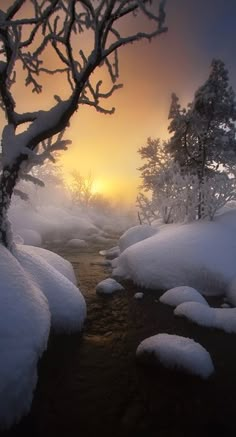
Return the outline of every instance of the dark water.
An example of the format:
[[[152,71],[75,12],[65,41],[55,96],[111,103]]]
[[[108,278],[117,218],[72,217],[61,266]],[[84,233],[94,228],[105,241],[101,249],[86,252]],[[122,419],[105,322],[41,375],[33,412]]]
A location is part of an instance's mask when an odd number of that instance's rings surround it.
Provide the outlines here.
[[[129,283],[125,284],[127,290],[108,297],[96,296],[95,285],[109,275],[107,268],[96,263],[102,260],[98,253],[99,247],[91,248],[80,253],[75,249],[65,249],[58,246],[55,251],[71,261],[77,275],[80,288],[86,299],[88,307],[88,317],[83,333],[74,335],[51,335],[47,351],[39,364],[39,380],[30,415],[8,433],[0,433],[0,436],[76,437],[125,436],[139,437],[206,436],[236,436],[236,335],[228,335],[216,330],[200,328],[184,320],[173,316],[173,309],[158,302],[158,293],[148,292],[142,300],[135,300],[133,296],[138,290]],[[190,337],[201,343],[210,352],[216,368],[216,374],[206,382],[197,378],[168,371],[158,367],[142,367],[135,361],[135,352],[138,345],[145,337],[164,332]]]

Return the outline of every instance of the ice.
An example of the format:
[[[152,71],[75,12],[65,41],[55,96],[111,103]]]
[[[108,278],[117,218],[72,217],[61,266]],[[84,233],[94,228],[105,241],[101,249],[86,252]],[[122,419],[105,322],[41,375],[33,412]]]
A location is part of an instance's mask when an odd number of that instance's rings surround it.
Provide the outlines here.
[[[197,375],[206,380],[214,371],[214,367],[210,355],[206,349],[198,343],[189,338],[185,338],[180,336],[161,333],[148,338],[142,341],[138,347],[136,352],[136,356],[141,359],[143,355],[145,356],[150,355],[154,356],[157,361],[165,367],[174,370],[179,370],[190,374]]]

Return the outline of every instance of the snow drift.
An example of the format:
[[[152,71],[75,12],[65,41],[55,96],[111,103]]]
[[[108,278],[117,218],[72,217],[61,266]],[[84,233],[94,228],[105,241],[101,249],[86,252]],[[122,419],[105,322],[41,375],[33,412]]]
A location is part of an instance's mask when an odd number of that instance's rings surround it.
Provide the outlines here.
[[[124,278],[130,278],[138,285],[146,288],[159,289],[169,289],[174,287],[187,285],[194,288],[207,295],[224,294],[228,286],[235,277],[236,241],[235,235],[236,229],[236,211],[234,210],[217,217],[214,222],[195,222],[190,224],[176,225],[168,225],[164,227],[155,235],[145,240],[128,247],[120,256],[113,272],[114,276]]]
[[[0,363],[0,425],[3,427],[8,427],[20,419],[22,415],[28,413],[32,401],[33,393],[37,380],[37,363],[39,358],[46,348],[50,325],[50,315],[47,300],[36,283],[31,281],[24,269],[11,253],[1,245],[0,248],[0,274],[1,278],[0,289],[0,354],[1,358]]]
[[[72,267],[68,261],[63,260],[60,256],[41,248],[19,245],[14,248],[14,255],[4,247],[0,245],[0,274],[1,278],[0,293],[0,427],[7,428],[19,421],[21,417],[29,412],[37,379],[37,364],[39,359],[46,347],[50,328],[50,324],[58,331],[68,332],[81,330],[86,314],[86,307],[84,299],[75,284],[75,278]]]

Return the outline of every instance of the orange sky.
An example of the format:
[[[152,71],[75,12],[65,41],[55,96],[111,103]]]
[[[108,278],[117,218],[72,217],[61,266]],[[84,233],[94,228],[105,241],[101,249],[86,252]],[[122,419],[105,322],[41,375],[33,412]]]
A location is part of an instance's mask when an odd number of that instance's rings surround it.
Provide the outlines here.
[[[103,104],[109,107],[116,106],[116,113],[111,116],[98,113],[92,108],[86,107],[81,107],[72,120],[66,136],[72,140],[72,144],[67,152],[63,153],[61,161],[66,175],[75,168],[85,176],[91,171],[97,183],[98,190],[102,191],[104,195],[115,197],[134,204],[139,183],[137,167],[141,164],[137,152],[138,148],[145,143],[148,136],[167,138],[168,110],[172,91],[176,91],[184,105],[191,99],[196,88],[207,78],[209,66],[213,56],[223,58],[225,50],[224,44],[210,51],[204,50],[205,38],[199,42],[198,35],[202,35],[201,25],[208,25],[209,16],[202,15],[202,21],[196,20],[197,2],[193,0],[168,0],[167,5],[167,23],[169,31],[154,40],[151,44],[147,42],[138,43],[120,50],[120,81],[124,84],[124,88],[117,91],[115,95]],[[32,95],[17,85],[15,91],[20,101],[17,107],[18,111],[25,109],[29,103],[30,109],[43,109],[50,106],[54,101],[51,96],[56,93],[65,99],[67,88],[66,83],[58,76],[49,79],[42,95],[38,96]],[[20,73],[17,78],[22,78]],[[209,4],[214,0],[208,0]]]

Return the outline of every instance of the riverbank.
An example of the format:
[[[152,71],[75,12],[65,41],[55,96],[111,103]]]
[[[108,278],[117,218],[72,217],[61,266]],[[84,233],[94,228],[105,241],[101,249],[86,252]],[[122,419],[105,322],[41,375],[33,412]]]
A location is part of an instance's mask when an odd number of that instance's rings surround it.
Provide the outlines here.
[[[0,435],[10,437],[22,435],[33,437],[93,437],[97,436],[130,437],[156,437],[235,436],[236,430],[235,418],[236,408],[236,335],[229,335],[217,330],[211,330],[199,327],[182,319],[174,317],[172,309],[158,301],[159,292],[147,292],[142,300],[136,300],[133,296],[139,290],[130,283],[125,284],[126,291],[105,297],[97,296],[94,289],[98,282],[109,276],[108,266],[102,265],[103,258],[98,255],[99,245],[85,249],[81,249],[58,247],[50,248],[66,258],[72,263],[79,282],[79,286],[87,301],[88,313],[87,321],[82,334],[72,335],[57,335],[51,334],[47,351],[40,362],[39,371],[39,380],[30,415],[10,431]],[[211,354],[216,370],[215,375],[206,382],[195,377],[179,374],[160,368],[141,367],[135,360],[136,347],[143,339],[160,332],[181,335],[192,338],[203,345]]]

